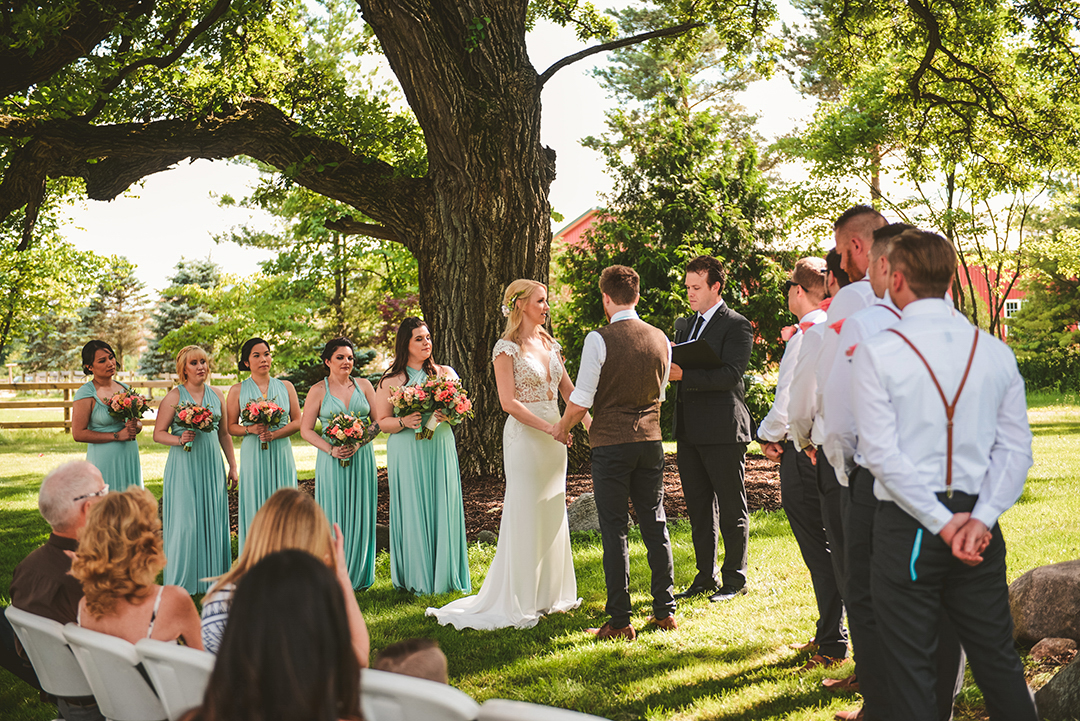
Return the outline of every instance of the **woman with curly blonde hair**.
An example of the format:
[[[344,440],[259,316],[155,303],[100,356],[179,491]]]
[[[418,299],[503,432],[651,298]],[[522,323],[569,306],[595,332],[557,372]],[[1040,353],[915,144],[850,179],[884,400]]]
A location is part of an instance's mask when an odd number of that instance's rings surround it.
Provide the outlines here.
[[[344,541],[340,528],[334,523],[333,533],[323,510],[311,496],[295,488],[284,488],[276,491],[256,513],[251,524],[247,543],[230,571],[216,580],[204,598],[202,612],[202,637],[205,649],[216,654],[221,646],[236,586],[247,572],[264,557],[281,550],[296,549],[305,551],[323,561],[333,571],[342,590],[353,648],[362,667],[367,667],[370,653],[369,637],[365,622],[357,604],[345,560]]]
[[[161,528],[155,497],[147,490],[130,486],[125,492],[108,494],[91,507],[85,527],[79,532],[79,545],[70,573],[82,582],[84,597],[80,602],[77,622],[84,628],[119,637],[132,643],[142,638],[170,641],[181,639],[188,646],[202,650],[198,613],[190,597],[182,587],[157,585],[154,581],[166,563],[162,548]]]

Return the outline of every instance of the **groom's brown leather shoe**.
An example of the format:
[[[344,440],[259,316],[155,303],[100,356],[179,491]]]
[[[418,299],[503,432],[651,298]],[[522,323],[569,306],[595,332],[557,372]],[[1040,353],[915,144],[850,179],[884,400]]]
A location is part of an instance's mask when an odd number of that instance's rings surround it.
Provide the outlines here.
[[[661,630],[667,631],[676,630],[678,626],[674,616],[670,615],[666,617],[658,619],[652,616],[647,618],[646,623],[655,627]]]
[[[596,636],[599,639],[621,638],[633,641],[636,637],[636,633],[631,625],[620,628],[614,628],[606,621],[600,628],[587,628],[586,632]]]

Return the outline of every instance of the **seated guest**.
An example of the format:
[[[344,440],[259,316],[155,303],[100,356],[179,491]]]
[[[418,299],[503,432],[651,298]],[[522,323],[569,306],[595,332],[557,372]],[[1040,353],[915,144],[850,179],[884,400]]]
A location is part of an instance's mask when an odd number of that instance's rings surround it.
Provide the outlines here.
[[[445,684],[449,684],[447,659],[436,640],[427,638],[415,638],[391,644],[378,653],[374,663],[375,669],[429,680]]]
[[[97,467],[88,462],[80,460],[66,463],[56,468],[45,477],[40,487],[38,505],[40,513],[52,530],[45,544],[31,553],[15,568],[10,587],[12,605],[21,610],[65,624],[76,620],[79,602],[83,595],[81,583],[68,573],[73,562],[66,552],[78,549],[77,533],[85,525],[90,507],[109,491]],[[56,699],[61,716],[66,719],[103,719],[92,697],[76,699]],[[15,657],[11,671],[37,688],[36,676],[25,659]],[[14,641],[13,633],[5,618],[0,613],[0,627],[5,649],[9,649]]]
[[[348,622],[339,581],[325,563],[306,552],[292,549],[269,554],[244,573],[233,596],[231,619],[226,628],[202,705],[185,716],[185,721],[309,721],[313,719],[360,721],[360,667],[347,633]],[[244,551],[252,544],[250,535]]]
[[[202,638],[205,649],[213,653],[218,652],[229,615],[233,594],[240,579],[255,564],[270,553],[287,549],[303,550],[325,561],[335,572],[342,589],[352,642],[359,662],[363,667],[367,667],[370,652],[368,632],[357,603],[345,562],[342,536],[336,524],[332,535],[329,523],[322,509],[310,495],[295,488],[283,488],[275,492],[258,511],[253,518],[242,553],[230,571],[216,580],[204,599],[202,613]]]
[[[202,650],[198,613],[190,596],[179,586],[160,586],[153,582],[167,563],[162,549],[161,522],[158,515],[156,499],[150,492],[138,487],[129,487],[125,492],[108,494],[90,509],[85,527],[79,532],[79,546],[70,572],[82,583],[84,596],[79,604],[77,622],[85,628],[118,637],[133,643],[144,637],[167,641],[182,640],[185,645]]]

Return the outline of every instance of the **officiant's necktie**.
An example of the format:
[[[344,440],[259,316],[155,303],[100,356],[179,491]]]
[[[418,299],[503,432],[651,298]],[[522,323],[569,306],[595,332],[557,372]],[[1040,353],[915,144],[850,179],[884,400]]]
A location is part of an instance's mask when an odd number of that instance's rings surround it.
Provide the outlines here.
[[[703,316],[698,314],[693,328],[691,334],[689,338],[690,342],[696,340],[699,333],[701,329],[703,322]]]

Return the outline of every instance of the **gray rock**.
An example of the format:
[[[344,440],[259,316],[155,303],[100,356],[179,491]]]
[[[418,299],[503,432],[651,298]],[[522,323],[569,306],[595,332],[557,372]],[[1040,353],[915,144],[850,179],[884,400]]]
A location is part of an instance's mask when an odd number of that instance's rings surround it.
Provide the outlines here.
[[[572,502],[567,510],[569,530],[572,532],[577,531],[599,531],[600,529],[593,493],[584,493]]]
[[[376,551],[389,550],[389,527],[378,523],[375,530],[376,542]]]
[[[1060,669],[1049,682],[1035,693],[1035,699],[1039,718],[1048,721],[1080,721],[1080,662],[1075,661]]]
[[[1045,638],[1069,638],[1080,643],[1080,559],[1035,568],[1015,580],[1009,587],[1010,607],[1015,627],[1014,638],[1023,645],[1031,645]]]
[[[1048,659],[1060,657],[1066,654],[1077,650],[1077,645],[1076,641],[1066,638],[1044,638],[1037,643],[1031,650],[1030,655],[1033,659],[1040,661]]]
[[[498,537],[496,533],[486,529],[479,532],[476,538],[477,542],[492,545],[496,545],[498,541]]]

